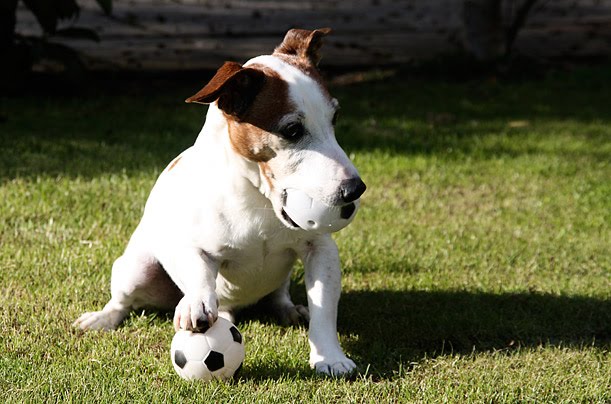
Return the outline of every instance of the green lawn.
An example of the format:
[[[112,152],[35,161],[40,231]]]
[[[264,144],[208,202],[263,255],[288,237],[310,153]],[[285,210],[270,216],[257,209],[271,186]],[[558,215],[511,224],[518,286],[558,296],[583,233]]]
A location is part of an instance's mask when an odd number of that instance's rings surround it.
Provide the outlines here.
[[[336,134],[369,186],[354,224],[336,235],[343,264],[344,280],[339,319],[340,339],[348,354],[360,365],[360,373],[350,380],[320,379],[308,368],[306,328],[282,328],[253,308],[238,316],[238,325],[245,337],[247,356],[239,382],[186,383],[175,374],[170,363],[171,315],[149,311],[134,313],[116,333],[78,332],[70,324],[81,312],[102,307],[109,297],[110,268],[139,220],[146,197],[159,172],[178,153],[193,142],[203,120],[204,108],[181,103],[203,83],[166,85],[143,92],[128,86],[120,95],[99,91],[71,97],[24,96],[0,99],[0,328],[0,389],[9,402],[133,402],[374,402],[611,402],[611,71],[595,68],[549,74],[544,80],[513,82],[474,81],[458,82],[399,74],[331,88],[343,106]],[[293,292],[296,302],[305,302],[302,267],[295,269]]]

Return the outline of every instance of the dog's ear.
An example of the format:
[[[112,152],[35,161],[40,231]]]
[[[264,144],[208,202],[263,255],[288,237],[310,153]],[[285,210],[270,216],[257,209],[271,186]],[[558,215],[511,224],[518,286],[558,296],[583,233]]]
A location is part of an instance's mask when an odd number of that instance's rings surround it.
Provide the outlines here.
[[[331,32],[331,28],[321,28],[313,31],[298,29],[292,29],[288,31],[282,43],[275,49],[274,54],[281,54],[298,57],[309,61],[312,65],[317,66],[321,58],[319,51],[322,45],[322,38]]]
[[[227,114],[240,118],[247,110],[259,92],[265,81],[265,75],[262,71],[255,69],[242,67],[240,64],[233,62],[225,62],[217,71],[213,78],[198,92],[184,101],[188,103],[196,103],[209,104],[216,101],[219,108]]]

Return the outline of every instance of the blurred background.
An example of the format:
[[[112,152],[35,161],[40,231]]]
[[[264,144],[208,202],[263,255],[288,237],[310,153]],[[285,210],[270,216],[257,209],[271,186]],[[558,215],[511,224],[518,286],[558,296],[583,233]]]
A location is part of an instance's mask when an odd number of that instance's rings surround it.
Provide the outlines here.
[[[313,1],[245,0],[2,0],[0,43],[5,78],[14,87],[16,78],[24,78],[31,72],[61,73],[74,78],[86,72],[172,72],[216,69],[225,60],[245,61],[254,56],[271,52],[287,30],[293,27],[307,28],[331,27],[335,33],[327,39],[322,67],[329,71],[345,71],[402,66],[435,66],[444,70],[481,68],[504,74],[511,70],[553,65],[605,61],[611,53],[611,0],[337,0]]]

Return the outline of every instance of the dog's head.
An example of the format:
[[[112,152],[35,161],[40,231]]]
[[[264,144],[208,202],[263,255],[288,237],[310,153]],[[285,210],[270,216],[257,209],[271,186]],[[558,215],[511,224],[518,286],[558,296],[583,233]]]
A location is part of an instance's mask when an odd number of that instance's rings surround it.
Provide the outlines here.
[[[356,212],[358,200],[366,188],[354,166],[336,141],[334,127],[339,111],[339,102],[328,93],[317,69],[322,38],[329,33],[330,29],[320,29],[312,31],[291,29],[273,54],[253,58],[243,66],[233,62],[226,62],[204,88],[186,102],[215,103],[226,117],[231,145],[235,152],[258,165],[261,181],[259,188],[272,203],[277,217],[288,227],[310,230],[335,231],[349,223]],[[297,204],[308,205],[308,197],[313,216],[328,207],[328,219],[336,211],[340,221],[335,224],[317,223],[317,219],[303,221],[296,209]]]

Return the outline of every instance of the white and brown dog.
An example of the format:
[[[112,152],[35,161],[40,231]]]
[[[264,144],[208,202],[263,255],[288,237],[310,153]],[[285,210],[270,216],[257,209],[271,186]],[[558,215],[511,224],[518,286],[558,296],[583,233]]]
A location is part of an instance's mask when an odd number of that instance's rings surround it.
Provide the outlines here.
[[[194,145],[173,160],[160,176],[148,199],[142,219],[122,256],[116,260],[112,268],[111,299],[101,311],[83,314],[74,324],[83,329],[115,329],[133,308],[145,306],[175,309],[174,324],[176,329],[196,329],[215,321],[219,314],[233,321],[233,311],[266,298],[282,323],[309,321],[310,365],[320,372],[337,376],[353,371],[356,365],[343,353],[337,337],[336,324],[341,272],[337,246],[329,234],[348,224],[356,213],[359,198],[366,188],[357,171],[335,139],[334,126],[339,106],[323,85],[317,67],[322,39],[331,30],[323,29],[311,31],[292,29],[271,55],[257,57],[244,64],[226,62],[205,87],[186,101],[210,104],[205,123]],[[298,257],[304,263],[308,309],[293,304],[289,294],[291,268]]]

